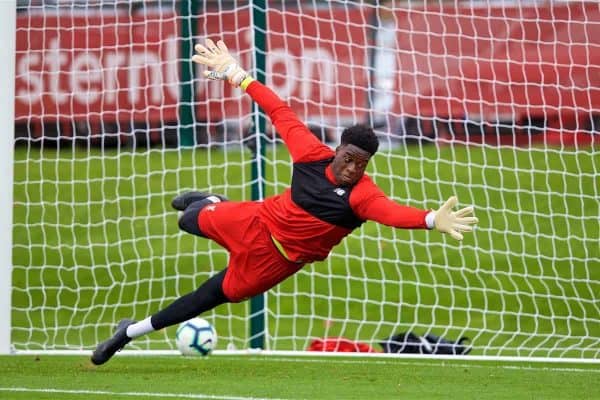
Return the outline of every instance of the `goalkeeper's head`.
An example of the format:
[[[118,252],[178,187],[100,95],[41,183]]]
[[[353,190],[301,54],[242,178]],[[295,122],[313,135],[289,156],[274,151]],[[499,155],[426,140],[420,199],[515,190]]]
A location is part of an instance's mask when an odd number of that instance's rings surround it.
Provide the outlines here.
[[[344,130],[341,136],[341,141],[336,150],[336,154],[332,163],[332,171],[338,184],[346,186],[354,185],[362,177],[370,159],[377,151],[379,145],[379,141],[373,130],[369,127],[362,125],[355,125]]]

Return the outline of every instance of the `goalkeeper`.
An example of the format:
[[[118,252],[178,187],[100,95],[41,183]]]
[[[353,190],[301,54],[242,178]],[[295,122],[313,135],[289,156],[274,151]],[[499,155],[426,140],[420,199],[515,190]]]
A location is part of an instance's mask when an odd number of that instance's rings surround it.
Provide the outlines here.
[[[389,199],[365,172],[368,162],[378,149],[378,139],[371,128],[358,125],[343,130],[340,144],[334,151],[320,142],[276,94],[248,74],[229,53],[225,43],[206,40],[206,46],[196,45],[197,54],[191,60],[210,68],[204,74],[210,80],[227,80],[232,86],[241,88],[265,111],[287,146],[293,161],[292,186],[281,194],[267,198],[263,201],[243,202],[228,201],[222,196],[199,192],[184,193],[173,200],[172,207],[183,212],[178,222],[181,229],[192,234],[214,240],[229,251],[230,256],[227,268],[210,278],[196,290],[179,298],[166,308],[139,322],[127,319],[121,320],[113,337],[98,345],[91,358],[93,364],[102,365],[134,338],[187,320],[224,303],[242,301],[268,290],[299,270],[306,264],[325,259],[333,247],[368,219],[393,227],[409,229],[435,229],[461,241],[463,237],[461,232],[472,230],[472,225],[478,222],[472,215],[473,207],[452,211],[458,200],[452,196],[435,212],[400,205]]]

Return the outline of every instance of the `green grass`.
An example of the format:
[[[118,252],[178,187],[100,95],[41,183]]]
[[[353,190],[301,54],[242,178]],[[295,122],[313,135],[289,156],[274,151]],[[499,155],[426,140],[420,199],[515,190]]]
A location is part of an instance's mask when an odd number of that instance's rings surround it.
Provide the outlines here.
[[[597,366],[560,364],[479,362],[424,360],[347,358],[277,357],[245,356],[241,357],[212,356],[207,359],[192,359],[180,357],[141,357],[119,356],[102,367],[93,367],[85,357],[59,356],[0,356],[0,399],[82,399],[187,398],[248,399],[253,398],[278,399],[362,399],[375,397],[379,399],[555,399],[600,399],[600,371]]]
[[[374,344],[380,339],[409,329],[457,338],[465,334],[473,340],[473,354],[599,358],[600,314],[597,297],[600,292],[600,236],[598,196],[600,158],[595,150],[524,149],[453,146],[412,146],[377,155],[368,170],[384,191],[399,202],[423,208],[437,208],[450,194],[457,194],[461,204],[475,204],[480,227],[459,245],[435,232],[394,230],[369,221],[336,248],[328,261],[309,266],[267,294],[269,347],[274,350],[303,350],[312,339],[327,336],[344,336]],[[213,272],[226,266],[226,253],[215,244],[179,232],[169,199],[184,190],[207,188],[236,200],[250,199],[250,159],[248,151],[182,150],[135,152],[88,150],[56,150],[18,147],[15,153],[13,280],[13,341],[17,349],[89,349],[110,333],[116,321],[123,317],[143,318],[194,288]],[[208,317],[216,323],[222,349],[230,343],[240,348],[247,346],[247,304],[221,306]],[[288,185],[290,173],[287,153],[283,147],[270,147],[265,165],[267,194],[279,193]],[[131,348],[172,348],[173,329],[136,341]]]

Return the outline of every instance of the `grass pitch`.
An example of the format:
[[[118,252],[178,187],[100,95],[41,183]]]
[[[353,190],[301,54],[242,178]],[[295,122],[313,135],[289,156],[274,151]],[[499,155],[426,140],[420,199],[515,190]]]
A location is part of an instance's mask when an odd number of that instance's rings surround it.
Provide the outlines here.
[[[257,399],[504,399],[516,400],[525,399],[600,399],[600,370],[597,366],[560,364],[479,362],[341,357],[315,358],[310,357],[212,356],[206,359],[193,359],[174,356],[153,357],[119,356],[99,368],[92,366],[86,357],[64,356],[0,356],[0,399],[51,399],[76,400],[156,398],[244,400]]]

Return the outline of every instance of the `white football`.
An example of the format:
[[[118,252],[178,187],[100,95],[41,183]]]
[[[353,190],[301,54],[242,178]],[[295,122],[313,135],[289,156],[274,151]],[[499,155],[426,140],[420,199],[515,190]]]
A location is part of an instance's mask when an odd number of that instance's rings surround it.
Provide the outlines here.
[[[205,319],[196,317],[180,324],[176,332],[176,345],[183,356],[208,356],[216,346],[217,342],[217,334],[215,328]]]

